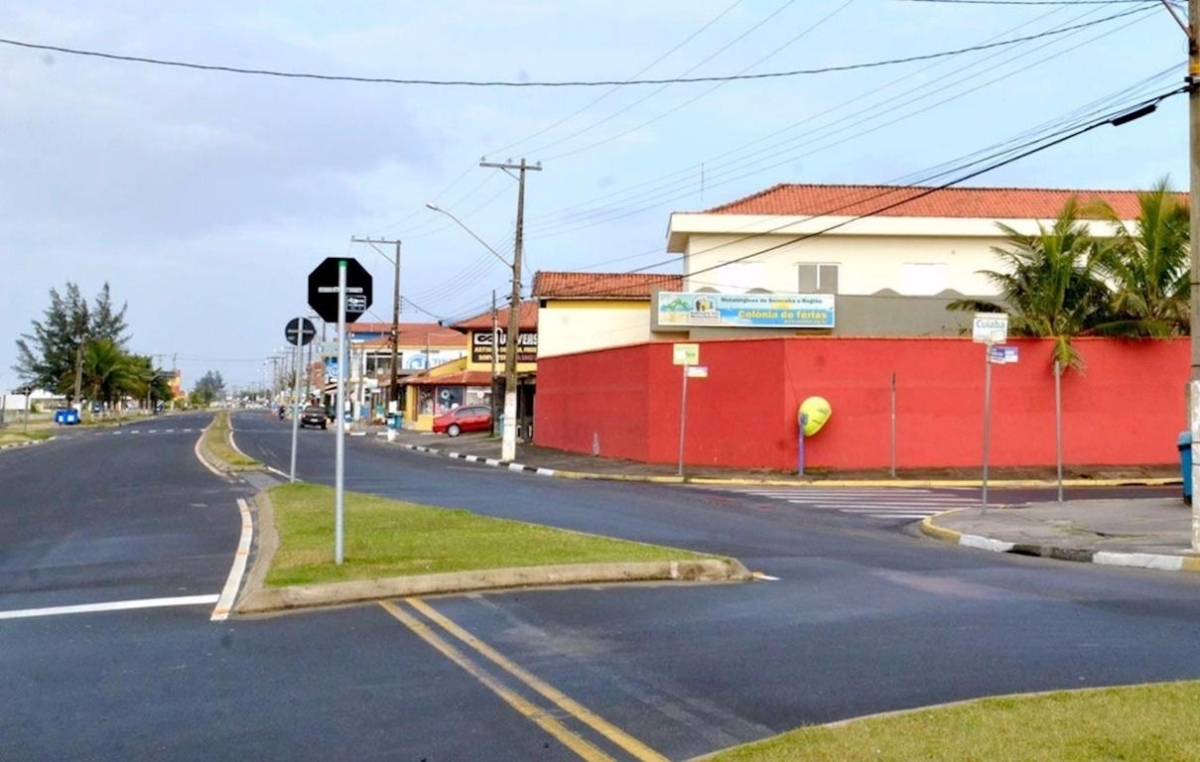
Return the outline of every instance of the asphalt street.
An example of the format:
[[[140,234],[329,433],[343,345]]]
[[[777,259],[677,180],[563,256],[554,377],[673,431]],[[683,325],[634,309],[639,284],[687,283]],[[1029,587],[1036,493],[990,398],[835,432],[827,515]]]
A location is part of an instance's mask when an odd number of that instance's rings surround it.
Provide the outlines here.
[[[247,758],[469,760],[580,759],[567,744],[580,737],[612,759],[686,758],[802,725],[983,695],[1200,677],[1200,581],[1187,575],[1105,568],[981,552],[937,543],[911,533],[912,519],[855,513],[826,494],[786,498],[666,485],[568,481],[516,473],[405,451],[357,436],[347,446],[347,488],[438,505],[735,556],[779,581],[734,585],[644,585],[502,592],[366,605],[262,619],[209,622],[211,607],[189,606],[0,620],[0,759],[209,759],[237,755]],[[0,523],[0,612],[92,601],[218,591],[231,564],[239,527],[235,503],[247,487],[215,477],[190,460],[194,437],[147,433],[136,435],[85,431],[39,447],[0,453],[0,485],[5,496]],[[239,447],[282,471],[288,468],[291,426],[263,414],[239,414],[233,419]],[[305,481],[332,482],[334,432],[301,431],[297,471]],[[862,508],[887,503],[929,496],[865,494]],[[548,697],[563,694],[586,710],[583,715]]]

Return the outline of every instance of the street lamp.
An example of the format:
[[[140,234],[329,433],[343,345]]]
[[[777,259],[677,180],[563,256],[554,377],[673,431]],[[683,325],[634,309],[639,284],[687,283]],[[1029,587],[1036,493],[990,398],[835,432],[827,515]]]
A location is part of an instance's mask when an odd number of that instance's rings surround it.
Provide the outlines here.
[[[521,253],[518,246],[514,253],[514,258],[511,263],[454,215],[436,204],[430,202],[425,205],[430,209],[445,215],[467,232],[503,263],[512,268],[512,288],[506,346],[504,422],[502,429],[502,442],[501,461],[514,461],[516,454],[516,427],[517,353],[520,317],[521,286],[520,281]],[[495,335],[493,332],[493,358],[498,348],[495,345]]]

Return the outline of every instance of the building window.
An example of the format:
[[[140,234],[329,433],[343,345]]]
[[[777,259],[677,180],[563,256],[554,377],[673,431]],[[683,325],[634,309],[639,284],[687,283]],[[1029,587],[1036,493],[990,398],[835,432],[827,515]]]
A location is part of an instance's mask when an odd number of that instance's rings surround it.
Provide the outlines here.
[[[903,263],[901,271],[901,293],[908,295],[936,295],[947,288],[947,265],[943,263]]]
[[[832,263],[800,263],[798,267],[798,293],[813,293],[838,294],[838,275],[839,265]]]

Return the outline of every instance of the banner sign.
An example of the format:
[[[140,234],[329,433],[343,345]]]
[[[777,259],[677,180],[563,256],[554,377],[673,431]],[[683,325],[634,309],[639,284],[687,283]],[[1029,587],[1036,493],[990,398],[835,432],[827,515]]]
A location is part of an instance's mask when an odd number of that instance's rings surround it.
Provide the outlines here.
[[[471,363],[491,363],[493,348],[492,349],[493,334],[491,330],[471,331]],[[518,335],[518,348],[517,359],[518,363],[535,363],[537,359],[538,337],[537,331],[521,331]],[[497,334],[499,349],[497,357],[497,363],[503,365],[506,361],[507,336],[506,331],[500,330]]]
[[[833,328],[835,324],[835,297],[831,294],[758,293],[738,294],[664,292],[658,294],[658,322],[662,326],[777,328]]]

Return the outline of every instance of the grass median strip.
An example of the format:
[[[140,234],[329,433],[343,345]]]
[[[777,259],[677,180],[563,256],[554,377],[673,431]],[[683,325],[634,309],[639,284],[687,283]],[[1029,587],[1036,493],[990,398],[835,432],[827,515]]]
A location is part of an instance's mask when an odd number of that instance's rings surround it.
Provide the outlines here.
[[[339,567],[333,563],[334,491],[329,487],[310,484],[288,484],[269,490],[280,542],[266,578],[266,586],[273,587],[467,571],[566,564],[687,560],[714,557],[689,551],[601,537],[522,522],[482,516],[463,510],[426,506],[347,491],[345,498],[345,562]]]
[[[1024,697],[999,697],[945,707],[863,719],[838,725],[806,728],[702,758],[707,762],[781,762],[801,759],[810,762],[911,762],[1097,762],[1115,760],[1146,762],[1171,762],[1200,759],[1200,708],[1200,682],[1182,682],[1128,687],[1070,691]]]
[[[52,432],[31,430],[27,432],[9,431],[0,431],[0,446],[16,444],[22,444],[30,442],[43,441],[49,439],[53,436]]]
[[[229,442],[230,427],[228,413],[223,411],[217,414],[213,422],[204,432],[204,445],[212,456],[222,461],[228,466],[239,467],[250,467],[261,466],[260,462],[244,455],[233,448]]]

